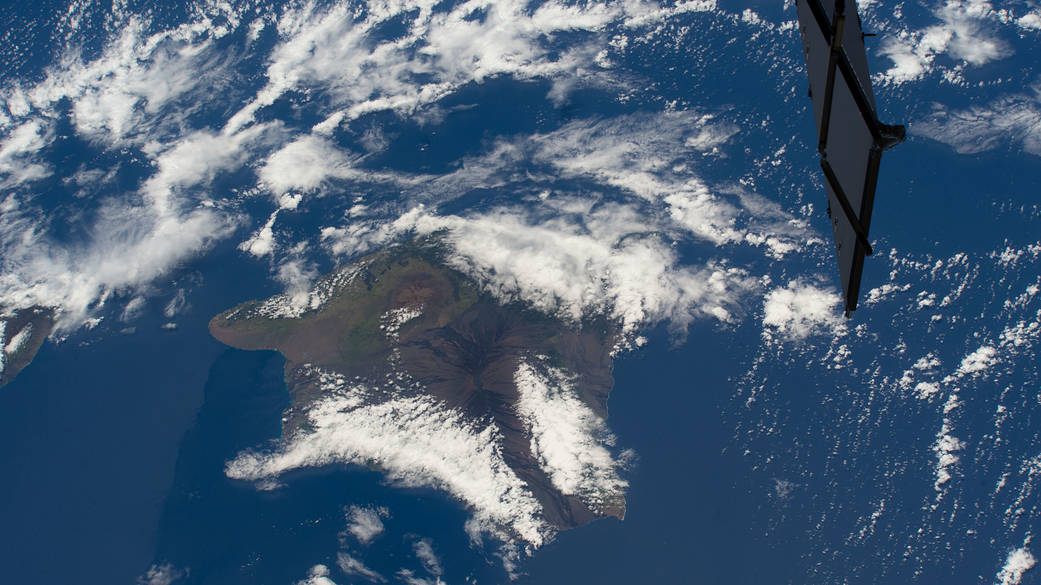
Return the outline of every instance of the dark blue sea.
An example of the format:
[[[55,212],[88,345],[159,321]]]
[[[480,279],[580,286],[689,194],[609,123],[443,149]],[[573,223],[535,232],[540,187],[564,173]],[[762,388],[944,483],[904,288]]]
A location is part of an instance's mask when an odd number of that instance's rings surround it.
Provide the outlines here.
[[[1005,554],[1040,529],[1036,515],[1007,530],[1002,509],[984,507],[997,477],[1037,453],[1036,365],[1010,366],[1000,384],[971,386],[963,395],[962,438],[985,440],[1001,390],[1019,405],[1010,444],[998,460],[964,455],[966,467],[947,524],[922,510],[932,502],[933,444],[942,416],[920,403],[882,392],[880,379],[901,374],[894,348],[907,347],[914,358],[932,349],[949,367],[1001,331],[1002,322],[977,319],[1037,278],[1037,263],[1002,271],[992,266],[979,269],[944,341],[924,316],[905,317],[886,305],[861,308],[850,327],[870,322],[870,333],[856,339],[849,377],[828,369],[826,344],[802,352],[763,346],[757,306],[746,308],[733,328],[697,321],[682,340],[661,325],[650,329],[648,347],[618,357],[608,423],[620,447],[634,449],[625,521],[603,520],[563,533],[520,565],[517,585],[592,583],[949,583],[990,582]],[[438,491],[388,487],[379,473],[360,467],[330,467],[287,473],[275,491],[226,478],[223,464],[240,452],[278,440],[282,413],[289,403],[280,354],[232,350],[208,336],[207,321],[239,302],[282,292],[265,261],[248,258],[235,246],[257,226],[252,224],[157,282],[157,289],[186,289],[190,305],[171,328],[155,303],[132,323],[120,323],[116,308],[94,329],[76,331],[60,344],[46,343],[29,368],[3,389],[0,413],[0,582],[24,584],[132,585],[152,567],[168,566],[184,584],[291,585],[319,563],[335,567],[348,507],[386,507],[385,532],[353,553],[387,577],[404,568],[421,572],[413,547],[418,539],[430,538],[442,563],[444,583],[508,583],[494,543],[473,547],[464,530],[467,510]],[[814,202],[811,229],[829,239],[801,71],[771,72],[775,86],[762,83],[774,55],[800,51],[797,44],[757,47],[755,39],[736,39],[731,25],[715,23],[698,34],[699,44],[661,57],[663,41],[634,48],[626,70],[654,81],[649,91],[624,104],[596,88],[576,90],[563,105],[547,101],[550,83],[499,78],[461,88],[441,105],[457,109],[436,128],[381,112],[366,119],[397,131],[395,144],[362,164],[412,173],[448,173],[465,157],[487,152],[499,138],[557,130],[569,121],[662,109],[663,96],[688,99],[678,107],[701,107],[741,126],[744,145],[703,169],[705,180],[731,184],[738,178],[758,179],[758,192],[790,209]],[[933,261],[963,252],[985,260],[992,251],[1038,241],[1039,159],[1006,149],[956,157],[950,147],[914,135],[914,121],[957,91],[885,89],[886,120],[911,122],[911,139],[885,158],[872,229],[881,257],[868,260],[864,282],[886,283],[892,250]],[[19,42],[0,50],[7,78],[37,79],[54,57],[46,19],[61,2],[3,7]],[[772,276],[774,285],[809,274],[832,274],[830,253],[777,261],[737,248],[727,261]],[[515,197],[510,193],[477,189],[443,205],[442,214],[484,209]],[[282,223],[284,229],[310,230],[341,202],[319,201]],[[265,113],[299,130],[311,127],[317,112],[278,103]],[[890,503],[884,522],[863,541],[851,537],[882,499]],[[750,161],[787,145],[790,162],[777,170],[750,169]],[[756,364],[765,391],[748,407],[744,375]],[[100,153],[70,139],[64,161],[73,166]],[[265,218],[275,204],[258,198],[241,204],[248,216]],[[85,52],[98,51],[95,20],[83,23]],[[156,22],[181,22],[182,9],[156,8]],[[706,249],[687,243],[677,251],[693,263]],[[376,185],[368,195],[375,200],[397,196],[396,190]],[[219,177],[215,189],[239,187],[241,176]],[[935,538],[924,544],[910,537],[920,524]],[[748,2],[768,17],[779,11],[763,2]],[[908,295],[941,286],[922,279]],[[263,81],[252,71],[244,83],[251,91]],[[330,577],[340,585],[357,581],[335,571]],[[1041,583],[1035,570],[1022,584]],[[752,54],[758,65],[738,67]],[[604,201],[620,195],[605,189]],[[983,536],[963,536],[978,527]]]

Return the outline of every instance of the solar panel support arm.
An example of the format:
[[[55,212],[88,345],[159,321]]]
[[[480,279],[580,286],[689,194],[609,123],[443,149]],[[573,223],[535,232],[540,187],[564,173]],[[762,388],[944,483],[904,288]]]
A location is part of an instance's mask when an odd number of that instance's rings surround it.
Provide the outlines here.
[[[865,247],[865,254],[869,256],[873,254],[873,249],[868,238],[867,231],[854,211],[852,206],[833,169],[828,161],[826,156],[822,154],[821,163],[821,167],[829,184],[839,203],[847,220],[853,229],[857,237],[858,242]]]
[[[823,153],[826,147],[830,124],[831,111],[834,92],[836,68],[840,55],[844,53],[842,46],[843,34],[845,19],[845,2],[841,0],[836,0],[835,11],[831,27],[834,32],[831,36],[828,67],[825,88],[825,92],[818,141],[818,152]]]

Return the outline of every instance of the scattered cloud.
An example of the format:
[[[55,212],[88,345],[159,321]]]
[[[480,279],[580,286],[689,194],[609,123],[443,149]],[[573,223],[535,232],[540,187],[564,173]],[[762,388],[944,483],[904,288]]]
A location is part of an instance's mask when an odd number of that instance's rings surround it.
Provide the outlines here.
[[[653,220],[656,228],[722,245],[744,242],[780,256],[798,248],[806,229],[759,196],[730,188],[714,189],[699,178],[693,159],[722,156],[739,127],[711,112],[671,112],[576,122],[556,131],[505,142],[481,160],[464,161],[461,170],[434,178],[356,169],[359,157],[335,142],[336,130],[368,113],[385,110],[422,117],[422,110],[465,85],[498,77],[552,80],[555,94],[586,84],[620,86],[598,55],[609,48],[608,28],[641,28],[683,12],[715,10],[714,2],[686,3],[678,7],[600,3],[577,7],[551,0],[533,8],[521,1],[444,8],[431,3],[373,3],[360,12],[345,4],[324,7],[308,2],[253,19],[240,10],[216,4],[198,9],[193,21],[166,30],[131,15],[110,42],[91,60],[73,50],[32,87],[8,86],[0,93],[6,118],[0,151],[0,181],[18,185],[56,173],[41,153],[56,140],[54,121],[64,118],[100,152],[125,152],[147,165],[138,186],[104,200],[108,214],[119,216],[120,230],[101,220],[76,227],[91,236],[84,247],[49,235],[49,211],[33,205],[32,196],[6,199],[18,212],[5,214],[0,230],[4,251],[0,305],[16,308],[37,305],[61,308],[60,325],[64,331],[82,325],[112,299],[133,299],[151,281],[205,251],[243,223],[234,194],[214,192],[211,186],[221,174],[248,172],[257,178],[253,193],[269,191],[279,206],[240,246],[248,255],[276,258],[284,249],[275,225],[279,210],[296,210],[304,196],[331,182],[397,182],[412,200],[450,198],[516,173],[524,160],[544,166],[557,176],[590,179],[668,210]],[[636,296],[623,310],[628,325],[647,315],[649,320],[679,318],[678,329],[702,312],[727,321],[734,307],[693,298],[664,303],[648,292],[620,290],[623,274],[609,279],[611,294]],[[269,51],[263,85],[253,93],[236,86],[238,64],[249,62],[265,17],[275,23],[277,41]],[[645,233],[643,244],[627,245],[629,256],[655,256],[678,293],[690,279],[734,280],[735,270],[710,268],[704,275],[670,274],[678,259],[667,254],[668,238],[654,243]],[[334,253],[351,252],[350,239],[376,240],[400,233],[376,219],[352,222],[327,228]],[[294,101],[296,92],[305,92],[323,121],[302,135],[292,119],[281,119],[280,100]],[[232,51],[220,49],[243,22],[248,24],[247,44]],[[364,148],[377,151],[386,147],[387,137],[369,124]],[[207,109],[227,94],[247,104],[232,113]],[[108,177],[101,168],[75,168],[76,177]],[[401,35],[385,38],[387,22],[401,24]],[[123,275],[98,263],[131,266]]]
[[[276,209],[269,217],[265,224],[258,229],[251,237],[239,244],[239,249],[252,255],[259,258],[272,254],[276,247],[274,229],[274,224],[281,209]]]
[[[184,190],[199,186],[207,186],[219,172],[239,169],[249,160],[253,147],[264,145],[277,138],[279,124],[271,123],[249,128],[234,134],[214,133],[208,130],[200,130],[178,138],[169,143],[149,143],[145,150],[157,171],[142,183],[141,191],[158,216],[165,218],[177,213],[182,205],[199,201],[205,204],[212,200],[206,192],[183,193]]]
[[[35,155],[51,141],[50,130],[37,120],[31,120],[21,124],[9,132],[0,142],[0,188],[8,189],[32,181],[44,178],[52,174],[52,169],[47,165],[39,161]]]
[[[338,585],[329,577],[330,571],[326,565],[321,564],[317,564],[310,569],[306,578],[297,582],[297,585]]]
[[[945,484],[952,478],[952,469],[960,460],[958,453],[966,448],[965,442],[951,434],[950,419],[945,419],[943,426],[937,435],[937,439],[933,446],[937,459],[935,466],[935,476],[934,489],[942,495]],[[956,403],[957,399],[956,395],[952,395]]]
[[[366,566],[363,562],[344,551],[337,553],[337,565],[343,574],[350,577],[358,576],[370,582],[377,583],[385,583],[387,580],[384,576]]]
[[[901,29],[883,36],[880,53],[890,59],[894,65],[881,74],[881,79],[898,84],[920,79],[935,70],[937,56],[947,56],[966,65],[978,66],[1011,56],[1013,51],[1009,43],[1002,38],[999,31],[1004,19],[1003,13],[995,10],[987,0],[947,0],[933,9],[933,15],[939,22],[919,30]]]
[[[19,122],[4,138],[0,150],[0,177],[9,185],[48,175],[47,167],[31,158],[61,138],[52,130],[56,120],[67,116],[80,136],[103,152],[119,148],[150,163],[152,170],[131,193],[107,193],[92,212],[74,216],[73,232],[87,235],[82,241],[69,240],[65,234],[53,234],[51,209],[40,206],[33,191],[8,196],[7,211],[0,220],[0,243],[5,251],[0,262],[0,305],[10,309],[44,306],[59,309],[59,330],[80,328],[107,300],[139,290],[232,232],[239,219],[215,204],[205,189],[218,174],[244,165],[249,150],[269,139],[272,126],[263,124],[234,135],[219,135],[205,129],[183,131],[183,117],[198,107],[197,83],[204,88],[209,75],[224,70],[213,61],[209,42],[220,32],[188,25],[148,35],[141,21],[134,21],[94,61],[84,62],[78,54],[69,55],[32,89],[2,91],[3,102]],[[78,167],[72,177],[86,177],[96,169]]]
[[[772,339],[776,337],[789,340],[800,340],[816,334],[832,334],[843,331],[845,327],[841,312],[841,300],[838,294],[832,290],[821,288],[815,285],[794,280],[782,287],[775,288],[766,295],[763,312],[763,334],[765,338]]]
[[[531,138],[534,161],[553,166],[557,174],[567,177],[590,179],[631,194],[664,209],[671,222],[662,227],[681,230],[696,238],[717,245],[743,243],[765,247],[777,257],[798,249],[804,244],[807,230],[802,223],[782,211],[778,204],[734,186],[712,188],[699,176],[706,156],[723,156],[721,149],[739,132],[738,127],[717,114],[694,111],[678,111],[621,116],[607,120],[580,120],[568,124],[559,130]]]
[[[1031,552],[1025,546],[1010,551],[1002,568],[997,574],[997,585],[1019,585],[1022,581],[1023,575],[1035,566],[1037,561]]]
[[[179,569],[168,563],[153,564],[144,575],[138,577],[137,582],[140,585],[173,585],[188,575],[188,571]]]
[[[189,305],[186,292],[184,288],[178,288],[173,296],[166,305],[163,310],[163,314],[167,319],[171,319],[189,309]]]
[[[205,20],[149,34],[149,25],[142,17],[132,17],[96,58],[86,62],[78,51],[64,55],[59,64],[51,69],[45,79],[24,93],[26,105],[14,109],[21,117],[32,112],[50,113],[65,100],[71,103],[70,118],[79,134],[93,141],[109,144],[143,143],[178,126],[183,117],[199,107],[189,103],[207,89],[221,86],[220,79],[228,64],[212,44],[213,39],[227,32],[208,26]],[[7,99],[19,99],[16,93]]]
[[[428,578],[417,576],[415,572],[409,569],[403,568],[396,571],[396,577],[403,583],[407,585],[440,585],[441,583],[440,579],[432,580]]]
[[[983,345],[966,356],[962,361],[956,373],[959,377],[984,371],[992,365],[996,360],[995,356],[997,352],[993,346]]]
[[[390,513],[384,508],[361,507],[352,505],[346,513],[347,524],[346,531],[355,537],[360,544],[367,545],[375,538],[384,532],[384,525],[382,520]]]
[[[147,303],[146,299],[142,296],[135,296],[126,303],[119,319],[124,322],[130,322],[137,318],[143,311]]]
[[[58,327],[64,330],[84,325],[101,302],[116,294],[146,286],[175,266],[192,257],[232,231],[235,219],[222,216],[202,207],[177,217],[156,217],[148,208],[111,206],[102,209],[93,228],[93,238],[87,247],[70,249],[48,237],[29,214],[6,214],[0,217],[0,235],[5,241],[5,254],[0,260],[0,305],[10,309],[21,309],[36,306],[60,308]]]
[[[443,571],[440,560],[434,552],[432,541],[428,538],[422,538],[413,541],[413,551],[416,557],[421,563],[427,573],[435,577],[442,577]]]
[[[1021,29],[1032,31],[1041,31],[1041,10],[1036,10],[1016,19],[1016,23]]]
[[[336,5],[326,10],[309,3],[299,9],[285,11],[276,23],[281,42],[274,48],[266,73],[267,83],[250,102],[231,118],[226,129],[233,132],[251,123],[258,113],[288,92],[301,87],[322,88],[334,114],[317,130],[325,132],[337,125],[372,112],[388,110],[409,113],[437,101],[467,83],[508,75],[520,79],[565,77],[595,82],[593,59],[602,40],[596,33],[623,15],[617,5],[594,3],[580,9],[550,0],[531,12],[526,3],[515,0],[476,5],[467,2],[444,11],[431,2],[401,3],[371,3],[362,17],[350,5]],[[398,20],[407,31],[391,41],[374,41],[381,26]],[[572,32],[563,48],[550,46],[547,41],[557,33]]]
[[[990,251],[936,253],[893,251],[877,259],[879,273],[887,275],[871,311],[856,315],[845,333],[814,339],[814,344],[777,344],[765,339],[736,391],[733,407],[742,413],[731,420],[750,467],[776,477],[801,477],[828,469],[816,479],[832,483],[820,509],[844,511],[838,515],[823,511],[813,522],[848,543],[835,560],[820,564],[814,582],[840,582],[866,553],[887,548],[896,534],[903,543],[902,552],[872,565],[883,582],[911,570],[924,576],[936,571],[935,561],[951,550],[976,550],[971,562],[995,563],[990,582],[1012,579],[1029,562],[1012,542],[1031,530],[1041,476],[1041,455],[1018,448],[1023,436],[1032,437],[1037,383],[1037,343],[1041,336],[1041,315],[1037,291],[1041,246],[1030,240],[1024,243],[1001,242]],[[878,433],[896,420],[905,428],[926,429],[913,440],[893,442],[889,433]],[[876,528],[875,514],[880,504],[864,502],[853,511],[848,504],[867,489],[886,504]],[[845,347],[850,354],[846,368],[832,368],[832,358]],[[813,537],[816,550],[833,550],[833,536]],[[797,403],[814,407],[792,418],[794,392],[802,395]],[[1003,213],[1020,214],[1019,199],[1012,199]],[[998,510],[996,514],[974,514],[971,510]],[[922,304],[923,293],[936,303]],[[1029,582],[1033,573],[1026,572],[1021,582]]]

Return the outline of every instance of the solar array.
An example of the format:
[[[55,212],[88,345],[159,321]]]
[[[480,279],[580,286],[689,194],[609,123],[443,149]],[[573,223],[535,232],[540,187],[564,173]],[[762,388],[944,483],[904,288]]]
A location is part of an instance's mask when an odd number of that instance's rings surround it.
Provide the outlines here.
[[[867,64],[863,32],[854,0],[836,0],[832,3],[819,0],[797,0],[798,15],[818,136],[818,147],[828,200],[828,214],[831,219],[847,317],[856,309],[865,256],[873,254],[868,236],[882,152],[904,140],[905,127],[882,124],[878,120]]]

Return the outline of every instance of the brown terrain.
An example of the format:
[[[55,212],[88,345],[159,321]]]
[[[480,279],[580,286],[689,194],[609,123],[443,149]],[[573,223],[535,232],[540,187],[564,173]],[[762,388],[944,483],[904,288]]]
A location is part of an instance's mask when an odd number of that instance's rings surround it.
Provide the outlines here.
[[[5,385],[16,377],[23,369],[29,365],[54,327],[54,312],[50,309],[36,307],[17,311],[0,316],[0,322],[6,323],[3,344],[10,344],[12,339],[28,327],[29,331],[27,340],[11,353],[7,353],[1,344],[0,351],[5,353],[4,358],[5,363],[0,374],[0,386]]]
[[[307,425],[306,412],[308,405],[323,393],[308,364],[350,377],[359,376],[372,382],[407,379],[410,391],[426,393],[474,417],[489,416],[499,425],[504,438],[503,453],[508,465],[526,482],[544,508],[546,520],[563,529],[578,526],[600,517],[577,499],[558,493],[532,454],[526,427],[515,412],[518,392],[513,379],[522,358],[537,355],[548,356],[551,364],[578,375],[573,385],[583,401],[606,419],[606,402],[613,383],[611,350],[617,338],[617,328],[603,321],[574,327],[517,305],[503,305],[478,290],[463,275],[441,264],[435,247],[428,242],[401,245],[359,260],[364,267],[345,285],[343,275],[357,271],[357,264],[345,267],[317,282],[316,290],[332,291],[323,305],[296,318],[274,318],[263,315],[266,301],[246,303],[214,317],[209,330],[219,341],[244,350],[279,350],[286,358],[286,379],[292,400],[282,432],[285,437]],[[421,307],[421,314],[401,325],[395,336],[382,329],[389,311]],[[601,516],[624,516],[624,501],[620,501],[601,510]]]

